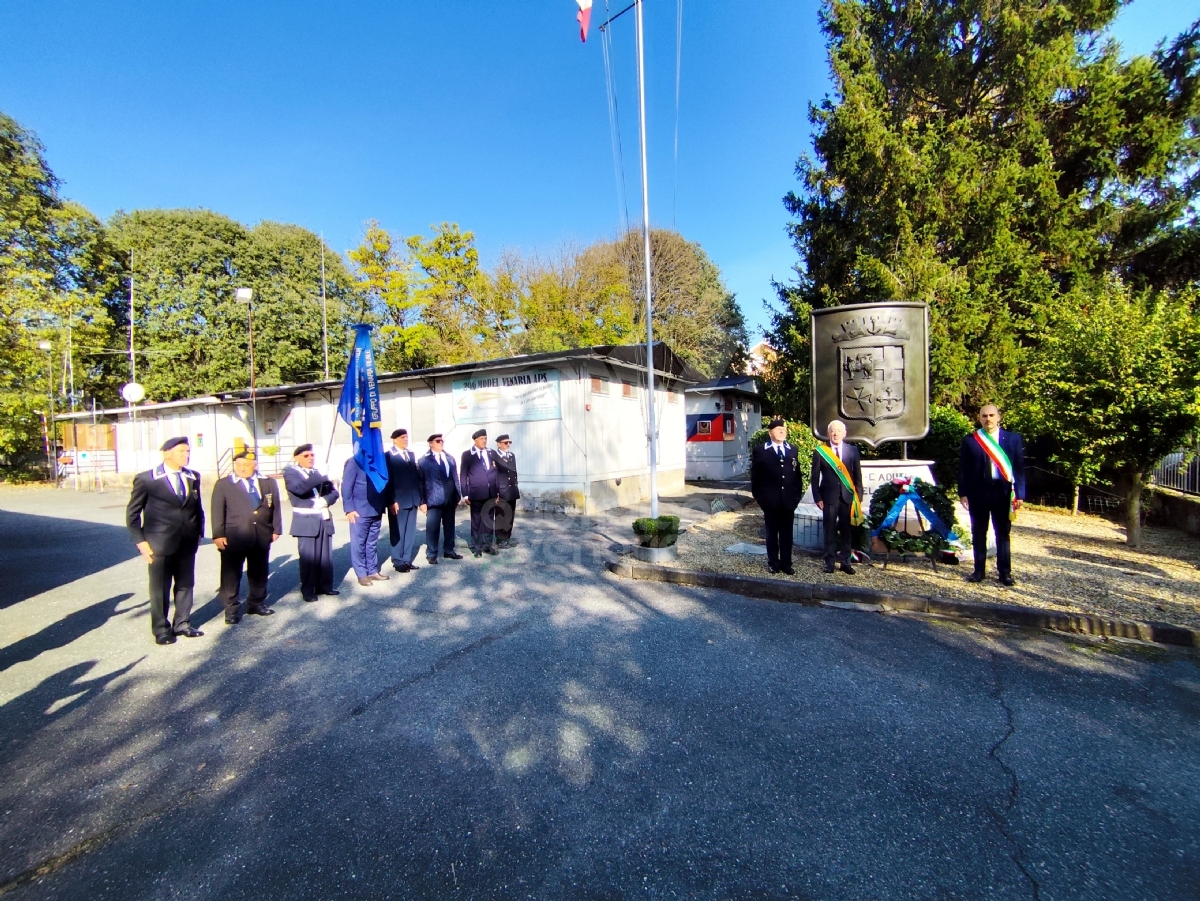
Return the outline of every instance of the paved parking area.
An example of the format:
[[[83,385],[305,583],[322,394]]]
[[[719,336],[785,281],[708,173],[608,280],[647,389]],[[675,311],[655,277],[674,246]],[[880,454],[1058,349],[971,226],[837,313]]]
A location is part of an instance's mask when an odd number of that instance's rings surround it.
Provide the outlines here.
[[[332,898],[624,899],[629,898],[1200,898],[1200,666],[1195,652],[1089,642],[919,618],[787,606],[705,590],[618,580],[602,572],[610,524],[559,519],[519,523],[520,548],[504,556],[428,567],[368,590],[347,579],[341,596],[303,605],[298,595],[294,541],[277,547],[271,582],[276,616],[225,627],[215,597],[218,554],[206,542],[199,555],[196,619],[205,637],[159,648],[148,634],[144,568],[123,527],[124,495],[0,489],[0,893],[19,899]],[[334,560],[346,572],[345,522]]]

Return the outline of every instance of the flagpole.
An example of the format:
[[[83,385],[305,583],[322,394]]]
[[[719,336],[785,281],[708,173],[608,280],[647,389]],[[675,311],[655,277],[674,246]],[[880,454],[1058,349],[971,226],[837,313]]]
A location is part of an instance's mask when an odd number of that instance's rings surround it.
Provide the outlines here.
[[[653,343],[650,223],[649,218],[647,146],[645,98],[643,19],[642,2],[635,0],[636,29],[638,60],[639,111],[642,188],[644,264],[647,339],[646,347],[648,430],[650,462],[650,514],[653,519],[658,516],[657,468],[657,425],[655,415],[655,392]]]

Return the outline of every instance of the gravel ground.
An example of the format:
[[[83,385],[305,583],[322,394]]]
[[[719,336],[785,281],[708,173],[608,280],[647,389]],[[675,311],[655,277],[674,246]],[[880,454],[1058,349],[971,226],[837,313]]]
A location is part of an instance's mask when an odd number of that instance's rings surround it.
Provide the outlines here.
[[[1104,518],[1087,515],[1072,516],[1049,509],[1024,507],[1013,527],[1013,567],[1017,585],[1006,589],[995,580],[994,560],[989,560],[988,580],[977,585],[966,582],[971,566],[969,554],[959,566],[939,565],[936,574],[925,557],[893,558],[885,570],[881,563],[856,567],[856,575],[823,574],[821,559],[798,550],[794,556],[795,577],[780,575],[772,577],[812,583],[829,582],[917,594],[1002,603],[1200,628],[1200,544],[1195,537],[1174,529],[1147,527],[1143,533],[1144,546],[1136,550],[1125,545],[1123,528]],[[684,569],[766,576],[766,557],[725,553],[723,549],[739,542],[763,545],[761,512],[753,504],[741,511],[717,514],[705,522],[692,526],[679,540],[680,556],[669,565]]]

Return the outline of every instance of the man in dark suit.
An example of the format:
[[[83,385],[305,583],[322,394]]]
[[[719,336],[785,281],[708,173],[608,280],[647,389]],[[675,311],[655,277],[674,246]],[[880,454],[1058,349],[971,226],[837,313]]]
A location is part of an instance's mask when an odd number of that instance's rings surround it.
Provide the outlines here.
[[[428,437],[429,450],[418,462],[424,500],[420,509],[426,516],[426,558],[428,563],[436,566],[439,542],[439,529],[445,534],[442,540],[442,557],[459,561],[463,557],[455,552],[455,512],[460,500],[457,466],[451,455],[445,452],[443,435],[433,434]]]
[[[821,445],[813,452],[811,478],[812,496],[823,514],[824,568],[825,573],[834,573],[835,553],[843,573],[855,574],[851,562],[851,526],[860,524],[852,521],[861,514],[862,483],[860,454],[855,446],[845,441],[846,425],[839,420],[832,420],[827,427],[828,445]]]
[[[314,468],[313,444],[299,445],[293,452],[293,462],[284,469],[284,482],[293,511],[293,516],[290,534],[297,538],[302,599],[307,602],[315,602],[319,594],[336,596],[340,593],[333,585],[332,539],[334,528],[330,506],[338,500],[339,494],[331,481]]]
[[[220,584],[219,594],[225,611],[225,622],[233,626],[241,620],[240,585],[244,566],[248,580],[247,614],[269,616],[275,612],[266,605],[269,554],[271,546],[282,535],[282,516],[279,489],[274,479],[260,477],[256,471],[256,456],[253,451],[243,450],[233,456],[233,473],[215,483],[211,503],[213,543],[221,553]]]
[[[520,497],[517,467],[515,456],[511,451],[512,442],[508,434],[502,434],[496,439],[497,449],[494,457],[497,471],[497,484],[498,498],[495,508],[494,525],[497,544],[501,548],[509,548],[519,543],[511,538],[515,517],[516,502]]]
[[[167,439],[161,448],[164,461],[158,467],[135,475],[127,508],[127,526],[139,551],[149,564],[150,610],[151,627],[156,643],[163,645],[174,643],[177,635],[199,637],[203,633],[191,627],[189,619],[193,601],[195,557],[204,528],[204,513],[200,497],[200,474],[186,468],[190,458],[190,446],[186,437]],[[175,612],[173,622],[166,619],[173,593]]]
[[[495,554],[494,510],[498,496],[497,469],[494,458],[494,452],[487,447],[487,434],[485,429],[478,429],[472,436],[474,445],[462,453],[460,468],[461,493],[470,503],[471,527],[470,549],[475,557],[480,557],[482,553]]]
[[[420,568],[413,565],[417,545],[416,513],[424,502],[423,487],[415,454],[408,450],[409,437],[406,429],[398,428],[391,435],[393,446],[388,450],[387,461],[389,476],[389,527],[393,566],[398,572],[405,573]]]
[[[783,572],[792,576],[793,520],[802,492],[797,448],[786,441],[787,428],[784,420],[777,418],[769,422],[769,440],[752,451],[751,458],[751,479],[752,495],[764,513],[768,562],[768,568],[771,573]]]
[[[387,581],[390,577],[380,572],[377,547],[383,514],[387,506],[387,497],[376,490],[373,483],[354,458],[350,457],[345,463],[341,491],[341,497],[350,527],[350,540],[351,562],[360,586],[367,587],[378,581]]]
[[[1025,499],[1025,469],[1022,436],[1000,427],[1000,412],[994,404],[988,404],[981,408],[979,415],[980,428],[963,439],[960,455],[959,501],[968,511],[971,520],[974,570],[968,581],[981,583],[986,569],[987,537],[990,518],[996,536],[997,566],[999,581],[1006,586],[1012,586],[1010,537],[1011,521]]]

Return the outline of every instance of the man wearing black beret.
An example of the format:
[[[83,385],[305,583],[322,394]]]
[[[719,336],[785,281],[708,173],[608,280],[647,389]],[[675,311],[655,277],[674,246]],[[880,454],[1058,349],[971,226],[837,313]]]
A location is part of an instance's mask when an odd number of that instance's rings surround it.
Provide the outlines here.
[[[455,512],[460,500],[457,467],[451,455],[445,452],[443,434],[435,433],[427,438],[429,449],[417,463],[421,478],[423,502],[420,509],[426,516],[426,559],[429,564],[436,565],[438,561],[439,533],[444,533],[442,544],[442,556],[446,559],[458,560],[463,558],[455,550]]]
[[[508,434],[502,434],[496,438],[497,449],[495,453],[498,499],[496,504],[494,521],[497,543],[500,548],[509,548],[518,543],[511,538],[515,517],[515,505],[520,496],[517,467],[515,456],[511,450],[512,441]]]
[[[215,483],[211,505],[213,542],[221,553],[221,580],[219,594],[224,607],[226,624],[235,625],[241,620],[240,585],[244,565],[248,581],[247,614],[270,616],[275,612],[266,605],[270,546],[282,535],[282,517],[279,490],[275,480],[258,476],[256,454],[249,450],[242,450],[233,456],[233,473]]]
[[[423,484],[414,453],[408,450],[409,437],[406,428],[397,428],[391,435],[392,445],[387,454],[389,506],[388,511],[390,542],[393,548],[392,563],[397,572],[406,573],[419,568],[413,562],[417,547],[417,511],[425,501]]]
[[[195,556],[204,528],[204,513],[200,497],[200,475],[186,467],[190,457],[190,446],[186,437],[167,439],[161,448],[163,461],[158,467],[135,475],[127,508],[127,526],[138,550],[148,562],[150,597],[150,623],[156,643],[163,645],[174,643],[177,636],[198,637],[203,633],[191,627],[189,619],[193,603]],[[167,618],[173,594],[175,611],[173,622]]]
[[[482,553],[497,554],[493,514],[498,496],[497,466],[494,452],[487,447],[487,434],[485,429],[479,429],[472,436],[474,445],[463,452],[460,463],[461,495],[469,500],[471,515],[471,531],[470,548],[475,557],[480,557]]]
[[[293,511],[293,516],[290,534],[297,539],[302,600],[315,603],[319,594],[338,595],[339,591],[333,587],[332,537],[335,530],[330,508],[340,497],[331,480],[315,468],[313,444],[306,443],[294,448],[293,462],[284,469],[284,482]]]

